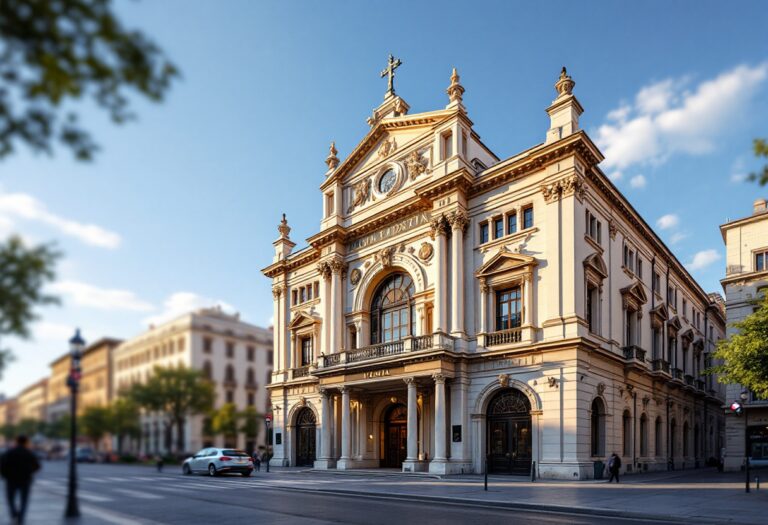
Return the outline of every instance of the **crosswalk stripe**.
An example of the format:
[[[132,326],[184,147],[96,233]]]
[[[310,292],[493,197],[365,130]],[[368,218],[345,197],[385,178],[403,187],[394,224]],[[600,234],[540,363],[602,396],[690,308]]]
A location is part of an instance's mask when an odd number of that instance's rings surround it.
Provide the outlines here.
[[[113,490],[122,494],[133,497],[141,499],[163,499],[163,496],[158,495],[144,492],[127,489],[118,488],[114,488]]]

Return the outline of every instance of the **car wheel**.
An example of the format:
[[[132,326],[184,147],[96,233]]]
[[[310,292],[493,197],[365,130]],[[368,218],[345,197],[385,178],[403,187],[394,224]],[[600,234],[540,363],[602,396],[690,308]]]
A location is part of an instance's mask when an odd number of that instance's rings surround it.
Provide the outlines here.
[[[191,474],[191,470],[188,464],[184,464],[183,467],[183,475],[189,475]]]
[[[211,477],[216,476],[217,474],[216,468],[215,465],[211,464],[210,464],[208,468],[208,472]]]
[[[240,474],[244,477],[250,477],[252,472],[253,471],[249,470],[244,472],[243,472]]]

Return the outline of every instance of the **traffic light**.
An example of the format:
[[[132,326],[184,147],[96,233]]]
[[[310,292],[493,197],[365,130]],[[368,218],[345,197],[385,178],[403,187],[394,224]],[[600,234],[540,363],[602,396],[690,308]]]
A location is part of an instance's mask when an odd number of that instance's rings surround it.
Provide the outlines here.
[[[743,408],[742,403],[738,401],[733,401],[735,402],[732,402],[729,408],[730,408],[731,412],[738,416],[742,414],[743,410]]]

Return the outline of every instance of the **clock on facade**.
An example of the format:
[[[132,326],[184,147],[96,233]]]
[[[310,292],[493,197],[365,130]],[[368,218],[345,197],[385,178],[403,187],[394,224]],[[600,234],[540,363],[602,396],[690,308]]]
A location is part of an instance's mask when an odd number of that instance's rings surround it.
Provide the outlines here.
[[[391,169],[385,172],[380,178],[378,184],[378,188],[381,193],[388,193],[394,186],[397,178],[395,172]]]

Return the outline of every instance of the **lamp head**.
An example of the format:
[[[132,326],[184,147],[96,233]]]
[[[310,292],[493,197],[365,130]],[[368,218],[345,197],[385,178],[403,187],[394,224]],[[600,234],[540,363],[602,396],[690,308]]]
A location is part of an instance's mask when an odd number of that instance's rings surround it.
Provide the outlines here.
[[[85,341],[82,339],[79,328],[76,331],[74,336],[69,340],[71,356],[74,358],[78,358],[80,357],[85,346]]]

